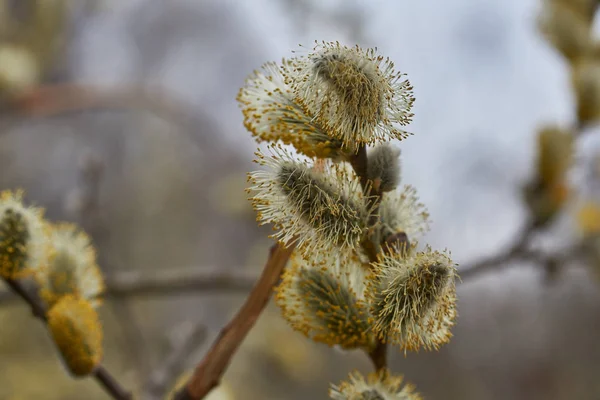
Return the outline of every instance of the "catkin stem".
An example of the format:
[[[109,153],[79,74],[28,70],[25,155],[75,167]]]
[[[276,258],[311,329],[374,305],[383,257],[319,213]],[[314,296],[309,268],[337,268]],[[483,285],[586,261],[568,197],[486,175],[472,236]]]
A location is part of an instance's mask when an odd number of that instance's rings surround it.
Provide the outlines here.
[[[367,176],[367,172],[368,158],[366,145],[361,145],[356,154],[350,158],[350,162],[357,176],[359,177],[363,191],[369,202],[368,209],[372,210],[368,222],[370,227],[374,226],[377,222],[377,217],[379,205],[381,198],[381,194],[374,186]],[[378,339],[376,345],[372,351],[367,354],[373,363],[377,372],[387,368],[387,345]],[[363,249],[369,258],[370,262],[377,262],[378,251],[369,234],[368,234],[361,243]]]
[[[368,354],[374,366],[376,371],[379,371],[387,368],[387,347],[385,343],[378,341],[376,347]]]

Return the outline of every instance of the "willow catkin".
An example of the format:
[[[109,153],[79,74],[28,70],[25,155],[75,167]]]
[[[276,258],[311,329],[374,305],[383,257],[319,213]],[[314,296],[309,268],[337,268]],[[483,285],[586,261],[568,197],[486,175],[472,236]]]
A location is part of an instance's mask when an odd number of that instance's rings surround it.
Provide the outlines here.
[[[346,165],[328,164],[324,170],[317,170],[306,163],[295,159],[280,146],[271,146],[272,154],[268,156],[257,151],[257,162],[268,169],[250,173],[249,180],[254,185],[247,190],[252,194],[250,199],[254,208],[257,212],[257,219],[261,224],[272,223],[277,232],[272,236],[285,243],[295,240],[300,248],[308,249],[324,249],[332,247],[347,248],[357,248],[367,229],[369,211],[358,179]]]
[[[370,299],[373,322],[373,328],[381,340],[397,345],[403,350],[434,349],[449,341],[451,334],[450,330],[456,317],[456,295],[455,288],[456,268],[449,255],[428,249],[422,252],[407,256],[394,253],[386,255],[374,264],[367,292]]]
[[[412,87],[402,74],[394,70],[394,63],[389,59],[376,54],[376,49],[363,49],[358,46],[348,47],[335,43],[322,42],[316,45],[312,52],[306,56],[290,60],[293,64],[292,72],[285,76],[286,82],[293,90],[295,100],[308,113],[314,116],[330,135],[341,140],[345,146],[354,147],[358,144],[370,144],[374,142],[405,138],[410,134],[398,127],[409,124],[412,119],[411,109],[414,102]]]

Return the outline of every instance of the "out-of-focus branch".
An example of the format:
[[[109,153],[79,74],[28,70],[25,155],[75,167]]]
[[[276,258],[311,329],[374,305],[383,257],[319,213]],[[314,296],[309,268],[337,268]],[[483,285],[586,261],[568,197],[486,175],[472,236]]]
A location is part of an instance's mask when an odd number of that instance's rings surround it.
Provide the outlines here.
[[[133,396],[118,383],[118,382],[102,365],[98,365],[94,370],[92,374],[99,383],[111,396],[113,399],[120,400],[131,400]],[[39,299],[26,289],[21,282],[16,280],[4,279],[10,288],[29,305],[34,316],[47,323],[46,309]]]
[[[463,266],[460,268],[459,273],[461,280],[470,279],[480,274],[503,266],[514,261],[525,258],[530,258],[531,254],[528,253],[527,249],[532,236],[537,230],[537,226],[532,221],[528,221],[520,231],[516,234],[515,238],[509,246],[505,250],[493,255]]]
[[[151,400],[156,399],[156,400],[163,399],[170,386],[184,370],[186,361],[190,354],[200,346],[206,339],[207,334],[206,327],[199,325],[192,325],[186,324],[183,328],[187,328],[183,338],[178,339],[178,343],[174,344],[170,353],[164,361],[151,373],[147,382],[144,386],[143,393],[143,399]]]
[[[277,243],[271,249],[270,254],[261,276],[243,305],[235,316],[222,330],[205,357],[197,366],[193,375],[184,387],[173,397],[177,400],[199,400],[204,398],[212,389],[218,385],[232,358],[268,303],[274,287],[296,246],[292,244],[287,247]]]
[[[552,275],[556,273],[558,269],[564,268],[571,262],[582,259],[582,255],[587,253],[589,243],[585,240],[578,242],[567,248],[553,252],[549,252],[535,249],[530,249],[526,246],[532,233],[523,232],[521,246],[516,243],[505,251],[498,254],[466,266],[459,271],[460,278],[463,282],[480,274],[507,267],[516,262],[532,262],[545,270],[548,275]]]
[[[227,271],[222,269],[215,269],[187,268],[183,269],[164,269],[150,272],[138,271],[123,271],[113,273],[109,276],[105,277],[106,285],[105,297],[162,296],[178,296],[188,294],[201,294],[217,292],[249,292],[255,284],[257,277],[256,273],[252,273],[244,270]],[[0,292],[0,304],[7,304],[19,299],[12,292]]]
[[[119,88],[104,88],[96,86],[71,83],[64,84],[51,84],[38,86],[31,90],[12,99],[8,106],[14,113],[38,117],[44,117],[67,113],[83,111],[93,109],[136,109],[150,111],[165,119],[177,122],[186,121],[191,117],[191,113],[182,103],[167,95],[163,90],[151,89],[140,86],[131,86]]]
[[[374,210],[369,217],[369,227],[375,226],[378,221],[378,209],[382,194],[373,184],[368,178],[367,174],[368,162],[368,157],[366,145],[362,144],[359,148],[356,154],[352,156],[349,160],[356,174],[360,181],[363,191],[368,198],[368,209]],[[374,366],[377,371],[381,370],[387,367],[387,345],[378,338],[375,348],[367,354],[371,360]],[[362,242],[361,245],[364,251],[368,256],[371,262],[377,261],[378,253],[371,239],[368,234]]]
[[[222,292],[226,291],[243,292],[250,291],[256,281],[256,273],[252,273],[242,270],[232,271],[197,269],[188,268],[180,270],[174,269],[154,270],[151,274],[140,271],[118,272],[113,279],[107,278],[107,296],[145,296],[195,294],[211,292]]]
[[[101,184],[104,173],[104,164],[101,158],[94,153],[90,151],[83,154],[80,161],[80,167],[78,183],[76,190],[77,197],[75,202],[76,206],[73,211],[80,225],[93,239],[97,243],[104,242],[109,233],[104,222],[100,201]],[[139,382],[141,382],[141,377],[147,375],[148,352],[144,350],[144,334],[136,320],[136,315],[128,299],[121,297],[116,297],[108,304],[118,321],[124,343],[124,348],[129,354],[129,358],[135,367]],[[98,262],[102,266],[104,274],[113,272],[117,270],[117,266],[109,262],[103,251],[98,256]]]

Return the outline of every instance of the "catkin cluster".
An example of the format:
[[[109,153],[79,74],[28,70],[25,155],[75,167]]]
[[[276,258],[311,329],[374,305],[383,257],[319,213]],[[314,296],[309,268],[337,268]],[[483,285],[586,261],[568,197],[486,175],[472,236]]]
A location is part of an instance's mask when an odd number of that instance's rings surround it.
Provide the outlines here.
[[[96,254],[88,236],[73,225],[65,223],[52,224],[43,218],[43,211],[37,208],[25,206],[22,200],[23,192],[4,191],[0,195],[0,276],[4,279],[13,281],[30,277],[37,282],[40,296],[47,308],[48,327],[68,369],[75,376],[89,375],[102,359],[102,327],[96,310],[101,303],[101,295],[104,289],[103,277],[96,263]]]
[[[544,227],[550,225],[575,196],[574,186],[569,178],[569,172],[576,159],[575,153],[577,137],[589,126],[597,124],[600,120],[600,43],[593,31],[594,20],[599,3],[595,0],[544,0],[538,22],[541,33],[553,48],[561,55],[571,79],[571,86],[576,104],[575,109],[576,121],[572,126],[566,127],[554,124],[539,128],[537,136],[537,162],[532,179],[526,184],[523,191],[524,199],[535,227]]]
[[[404,75],[395,71],[393,62],[377,54],[376,50],[322,42],[304,55],[282,60],[280,64],[268,63],[250,76],[238,95],[247,128],[259,142],[269,142],[267,151],[257,150],[256,161],[263,168],[249,174],[249,193],[259,224],[272,224],[275,231],[272,236],[283,244],[295,244],[296,248],[276,290],[276,300],[284,317],[293,328],[315,341],[345,349],[360,349],[371,355],[387,343],[402,350],[436,349],[449,340],[457,313],[455,289],[456,267],[446,252],[435,251],[417,242],[429,228],[429,215],[413,186],[401,185],[400,152],[390,141],[404,139],[410,135],[402,128],[411,121],[414,98],[411,85]],[[330,396],[335,399],[420,399],[410,385],[402,385],[402,378],[391,374],[383,365],[366,378],[355,372],[347,382],[331,387]]]

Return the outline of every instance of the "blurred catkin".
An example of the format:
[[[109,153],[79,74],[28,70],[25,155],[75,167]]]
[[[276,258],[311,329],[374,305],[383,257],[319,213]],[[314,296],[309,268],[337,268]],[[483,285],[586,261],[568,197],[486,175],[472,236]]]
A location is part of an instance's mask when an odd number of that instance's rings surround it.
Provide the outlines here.
[[[103,352],[102,345],[102,326],[95,309],[90,303],[83,299],[68,295],[61,298],[48,312],[48,327],[68,369],[75,377],[82,377],[91,373],[96,365],[101,362]]]

